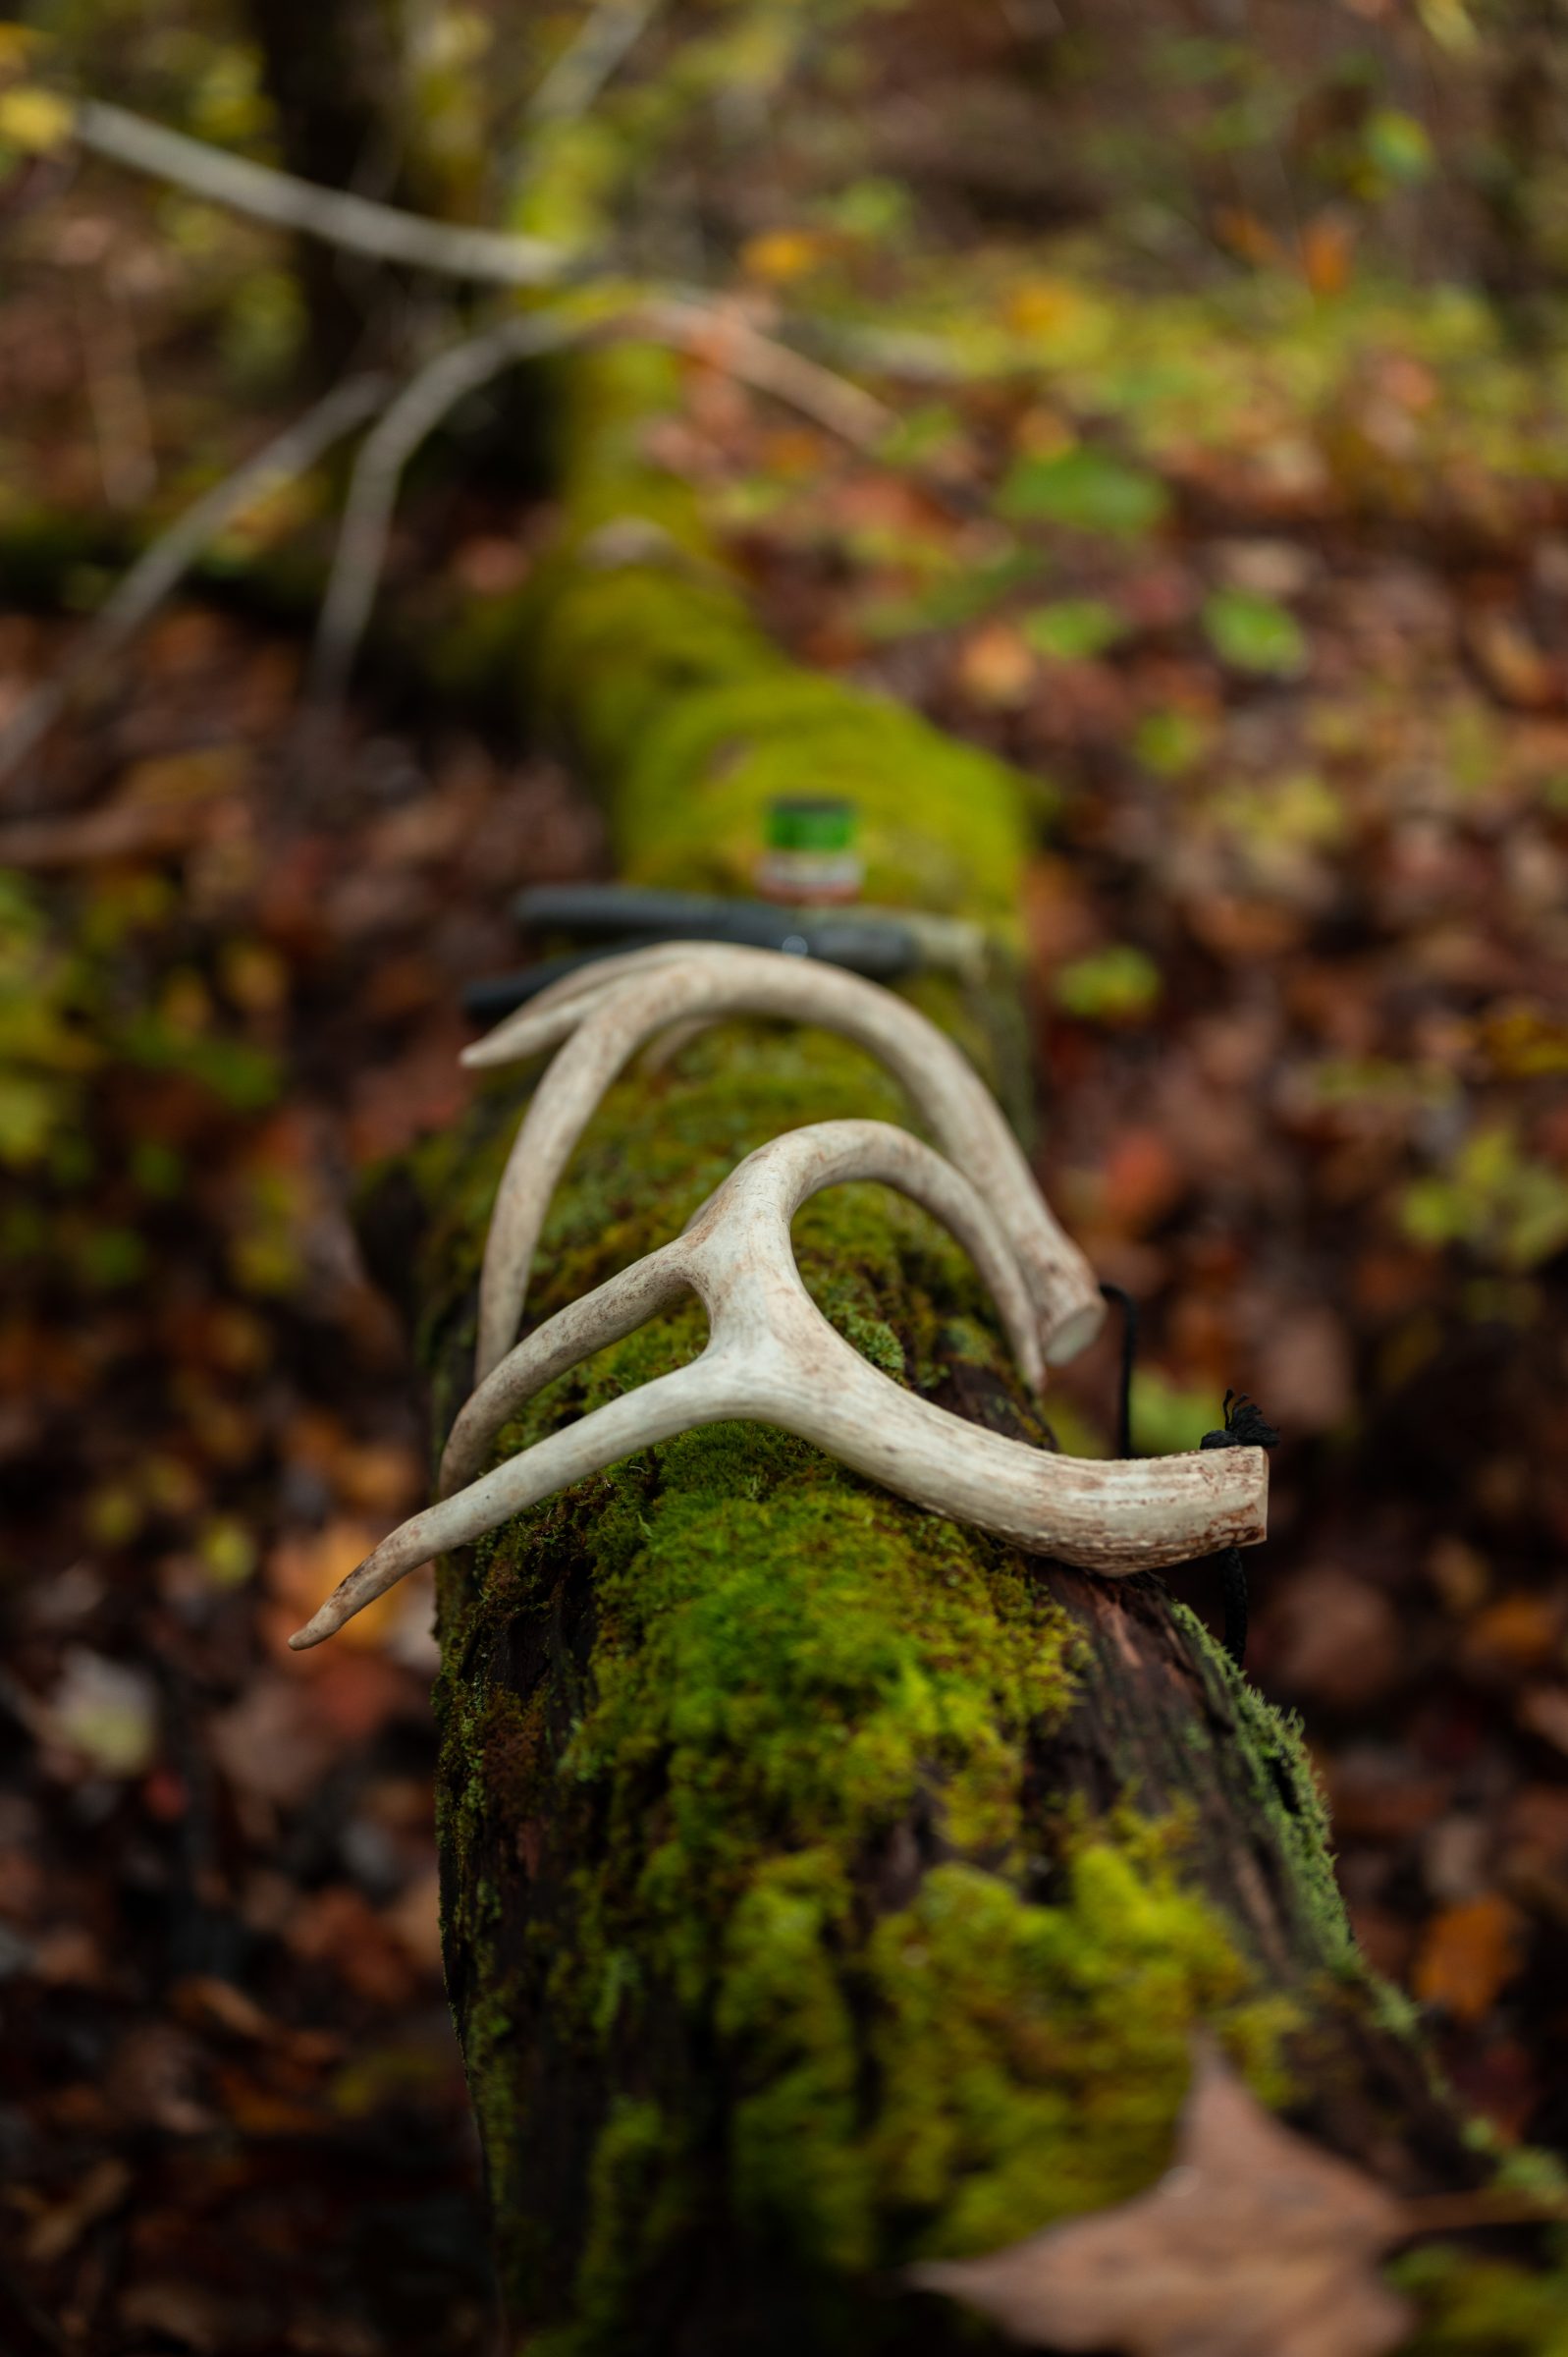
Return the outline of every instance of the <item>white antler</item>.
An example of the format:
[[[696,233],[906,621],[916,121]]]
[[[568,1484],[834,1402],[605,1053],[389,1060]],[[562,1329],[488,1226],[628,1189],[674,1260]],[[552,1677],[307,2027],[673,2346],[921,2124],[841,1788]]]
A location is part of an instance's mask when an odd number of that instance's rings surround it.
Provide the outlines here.
[[[537,1242],[551,1195],[595,1106],[636,1049],[668,1024],[740,1014],[781,1016],[829,1028],[856,1041],[888,1066],[928,1120],[944,1152],[970,1178],[1007,1232],[1031,1297],[1042,1349],[1052,1362],[1073,1357],[1097,1333],[1105,1309],[1090,1266],[1054,1222],[1000,1110],[961,1052],[917,1010],[882,987],[827,964],[774,952],[681,942],[603,959],[558,983],[463,1053],[468,1067],[496,1067],[559,1045],[514,1140],[494,1207],[480,1283],[476,1380],[482,1382],[509,1348],[517,1331]]]
[[[1034,1303],[1008,1241],[977,1187],[924,1144],[887,1124],[837,1121],[796,1130],[767,1144],[740,1164],[682,1234],[549,1320],[495,1366],[457,1421],[443,1462],[443,1484],[464,1481],[482,1462],[500,1426],[549,1380],[642,1324],[680,1290],[695,1290],[709,1312],[710,1342],[697,1360],[602,1406],[411,1517],[354,1569],[290,1644],[313,1647],[417,1565],[470,1541],[558,1490],[673,1434],[729,1418],[760,1420],[793,1432],[916,1504],[1104,1574],[1140,1572],[1264,1537],[1268,1463],[1262,1449],[1240,1448],[1138,1460],[1083,1460],[1052,1454],[972,1424],[903,1390],[843,1342],[813,1304],[794,1264],[788,1228],[794,1212],[814,1192],[847,1179],[882,1179],[940,1217],[968,1248],[998,1300],[1013,1348],[1026,1368],[1035,1351]]]

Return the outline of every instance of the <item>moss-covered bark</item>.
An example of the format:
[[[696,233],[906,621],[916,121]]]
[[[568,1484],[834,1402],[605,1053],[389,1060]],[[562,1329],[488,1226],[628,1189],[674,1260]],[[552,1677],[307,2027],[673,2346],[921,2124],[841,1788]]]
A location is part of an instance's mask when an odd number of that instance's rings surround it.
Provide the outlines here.
[[[1416,2187],[1470,2183],[1487,2168],[1432,2088],[1391,1998],[1358,1964],[1334,1889],[1322,1813],[1300,1743],[1156,1582],[1097,1583],[908,1507],[782,1433],[736,1424],[674,1439],[528,1513],[442,1572],[442,1832],[448,1974],[481,2130],[509,2310],[531,2354],[939,2349],[974,2336],[938,2306],[897,2293],[892,2271],[913,2257],[978,2251],[1146,2185],[1165,2162],[1196,2023],[1213,2027],[1264,2095]],[[524,609],[500,615],[492,652],[527,630],[535,701],[604,793],[624,873],[641,881],[743,889],[763,802],[781,788],[850,791],[865,813],[871,897],[972,915],[996,943],[984,986],[927,985],[927,1005],[1001,1076],[1022,1062],[1010,962],[1027,816],[1024,781],[891,707],[792,669],[763,640],[695,541],[680,502],[641,469],[628,424],[650,397],[640,356],[579,374],[564,548]],[[725,1024],[618,1086],[594,1123],[552,1214],[531,1312],[542,1316],[676,1230],[742,1153],[789,1124],[851,1113],[908,1118],[890,1080],[855,1051],[810,1031]],[[963,1255],[916,1209],[869,1185],[814,1200],[796,1223],[800,1266],[825,1312],[877,1365],[956,1410],[1048,1445]],[[369,1231],[417,1299],[443,1431],[466,1385],[483,1224],[521,1093],[502,1087],[382,1192]],[[694,1306],[612,1347],[537,1399],[505,1441],[513,1447],[695,1352],[703,1338]]]

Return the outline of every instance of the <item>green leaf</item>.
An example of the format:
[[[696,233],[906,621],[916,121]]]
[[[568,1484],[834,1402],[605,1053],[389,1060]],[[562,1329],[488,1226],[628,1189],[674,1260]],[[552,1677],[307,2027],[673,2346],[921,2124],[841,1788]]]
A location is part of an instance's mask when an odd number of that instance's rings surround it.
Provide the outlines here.
[[[1289,677],[1305,669],[1309,647],[1301,628],[1289,611],[1271,599],[1243,590],[1223,590],[1213,593],[1204,603],[1203,624],[1213,645],[1224,661],[1240,671]]]
[[[1132,1386],[1132,1427],[1135,1446],[1143,1455],[1156,1455],[1196,1450],[1208,1431],[1218,1428],[1223,1418],[1212,1393],[1178,1388],[1157,1369],[1145,1368],[1135,1373]]]
[[[1107,1022],[1133,1021],[1149,1013],[1158,1002],[1162,987],[1159,969],[1145,953],[1132,945],[1113,945],[1063,966],[1054,979],[1053,995],[1065,1012],[1083,1019]]]
[[[1088,531],[1134,537],[1155,527],[1168,511],[1168,497],[1161,480],[1098,446],[1079,444],[1048,456],[1028,455],[1015,461],[1001,486],[998,500],[999,512],[1011,521],[1046,521]]]
[[[1091,658],[1103,652],[1124,633],[1124,624],[1113,608],[1101,599],[1067,598],[1035,608],[1021,618],[1024,638],[1035,652],[1064,660]]]
[[[1206,749],[1212,731],[1195,715],[1176,709],[1151,711],[1138,724],[1133,737],[1133,749],[1140,762],[1160,775],[1175,777],[1192,768]]]
[[[1363,137],[1368,157],[1388,179],[1403,185],[1416,186],[1431,177],[1434,161],[1432,141],[1424,126],[1415,117],[1395,109],[1378,109],[1368,118]]]

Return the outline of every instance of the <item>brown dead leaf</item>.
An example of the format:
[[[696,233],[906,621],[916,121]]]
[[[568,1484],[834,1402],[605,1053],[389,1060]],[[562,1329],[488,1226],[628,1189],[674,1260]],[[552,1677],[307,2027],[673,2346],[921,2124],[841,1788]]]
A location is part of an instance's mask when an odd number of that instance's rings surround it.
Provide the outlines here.
[[[1518,619],[1504,610],[1487,607],[1469,618],[1465,633],[1468,649],[1490,688],[1506,704],[1529,710],[1549,707],[1560,698],[1562,682],[1559,670],[1532,639]]]
[[[1277,1594],[1274,1618],[1275,1673],[1288,1690],[1343,1710],[1369,1707],[1394,1688],[1410,1673],[1409,1636],[1391,1600],[1382,1590],[1338,1564],[1312,1564],[1290,1578]],[[1272,1395],[1264,1391],[1260,1380],[1260,1392],[1272,1408]]]
[[[1568,1689],[1556,1684],[1541,1684],[1530,1687],[1520,1700],[1517,1711],[1518,1722],[1531,1732],[1551,1744],[1559,1751],[1568,1754]]]
[[[235,2321],[218,2295],[199,2285],[171,2279],[134,2283],[123,2292],[117,2305],[120,2324],[137,2335],[155,2334],[164,2345],[171,2341],[181,2348],[198,2352],[219,2351],[232,2341]]]
[[[1412,1985],[1422,2002],[1437,2006],[1459,2021],[1474,2022],[1483,2019],[1519,1966],[1523,1919],[1516,1907],[1494,1892],[1440,1911],[1427,1927],[1415,1964]]]
[[[982,2259],[925,2264],[910,2271],[911,2281],[975,2307],[1016,2340],[1069,2351],[1123,2350],[1130,2357],[1381,2357],[1410,2330],[1411,2312],[1378,2277],[1375,2262],[1406,2229],[1405,2206],[1361,2172],[1270,2118],[1217,2052],[1200,2052],[1171,2167],[1151,2191],[1119,2207],[1053,2228]]]
[[[987,623],[972,633],[963,646],[956,665],[962,689],[976,702],[990,709],[1012,709],[1028,701],[1037,675],[1038,663],[1019,630],[1007,622]]]
[[[1563,1600],[1560,1595],[1521,1591],[1503,1596],[1478,1613],[1463,1633],[1463,1654],[1466,1667],[1473,1672],[1504,1673],[1542,1668],[1554,1659],[1562,1638],[1564,1618]]]
[[[207,1731],[211,1753],[237,1790],[267,1803],[288,1808],[298,1804],[318,1784],[338,1755],[342,1741],[338,1730],[323,1721],[308,1687],[291,1678],[273,1674],[254,1679],[238,1701],[213,1719]]]
[[[1354,1406],[1355,1393],[1351,1341],[1342,1317],[1326,1303],[1295,1303],[1272,1321],[1256,1373],[1259,1393],[1269,1403],[1271,1416],[1283,1429],[1295,1432],[1325,1432],[1343,1422]]]
[[[66,2199],[40,2213],[28,2226],[24,2247],[27,2259],[35,2266],[50,2267],[68,2254],[92,2225],[118,2208],[132,2185],[132,2169],[118,2157],[105,2157],[91,2165]]]
[[[1325,298],[1341,292],[1349,281],[1354,252],[1356,232],[1354,223],[1345,213],[1328,209],[1315,216],[1303,229],[1300,240],[1301,262],[1306,280],[1315,295]]]
[[[371,2003],[394,2008],[410,2001],[420,1978],[410,1959],[402,1925],[394,1926],[374,1911],[360,1893],[346,1886],[330,1886],[307,1900],[291,1919],[286,1938],[291,1950],[301,1959],[331,1965],[355,1994]]]
[[[1182,1195],[1186,1185],[1186,1173],[1164,1133],[1151,1125],[1138,1124],[1123,1130],[1108,1147],[1103,1165],[1103,1213],[1108,1222],[1120,1233],[1137,1237],[1158,1226]]]
[[[314,1532],[293,1532],[278,1542],[267,1562],[267,1583],[279,1609],[267,1615],[268,1630],[282,1645],[290,1631],[300,1624],[375,1546],[384,1534],[383,1528],[339,1516]],[[382,1645],[401,1615],[403,1600],[395,1590],[366,1609],[350,1627],[370,1623],[353,1639],[356,1647]],[[301,1657],[286,1657],[292,1664]]]

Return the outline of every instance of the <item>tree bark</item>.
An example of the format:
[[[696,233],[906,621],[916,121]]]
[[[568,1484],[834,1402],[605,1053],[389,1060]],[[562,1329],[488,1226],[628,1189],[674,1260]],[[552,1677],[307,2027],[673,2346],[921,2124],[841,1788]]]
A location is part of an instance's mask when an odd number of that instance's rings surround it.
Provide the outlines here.
[[[1492,2168],[1433,2080],[1402,2006],[1357,1957],[1334,1885],[1322,1808],[1301,1741],[1157,1579],[1101,1582],[919,1512],[780,1432],[736,1424],[675,1439],[531,1511],[441,1571],[441,1829],[447,1971],[480,2130],[509,2317],[529,2353],[924,2352],[976,2344],[973,2324],[897,2287],[904,2263],[984,2250],[1148,2186],[1166,2164],[1196,2028],[1214,2031],[1267,2101],[1404,2191],[1465,2187]],[[793,668],[756,631],[675,490],[637,455],[660,364],[625,354],[587,360],[570,376],[563,545],[492,644],[528,632],[530,701],[603,792],[623,874],[642,883],[744,891],[763,803],[788,788],[852,793],[864,815],[871,899],[970,916],[992,943],[981,980],[924,979],[917,993],[1016,1105],[1027,1077],[1015,906],[1030,819],[1027,782],[893,707]],[[789,1124],[840,1115],[908,1118],[891,1081],[855,1051],[819,1033],[727,1023],[618,1084],[586,1138],[548,1228],[530,1317],[543,1317],[677,1229],[743,1152]],[[969,1268],[922,1213],[864,1186],[819,1199],[796,1222],[800,1267],[826,1315],[880,1366],[957,1412],[1049,1447]],[[469,1385],[475,1275],[491,1194],[523,1093],[506,1084],[379,1185],[365,1216],[372,1257],[417,1310],[442,1436]],[[525,1441],[695,1352],[703,1336],[694,1306],[610,1349],[538,1400],[510,1437]]]
[[[386,23],[375,0],[250,0],[248,14],[261,56],[266,86],[276,111],[282,157],[290,172],[327,189],[358,189],[367,166],[383,181],[395,161],[392,93],[395,77]],[[296,266],[307,312],[309,331],[308,373],[313,381],[329,386],[362,351],[378,301],[384,299],[384,272],[309,237],[296,241]]]

